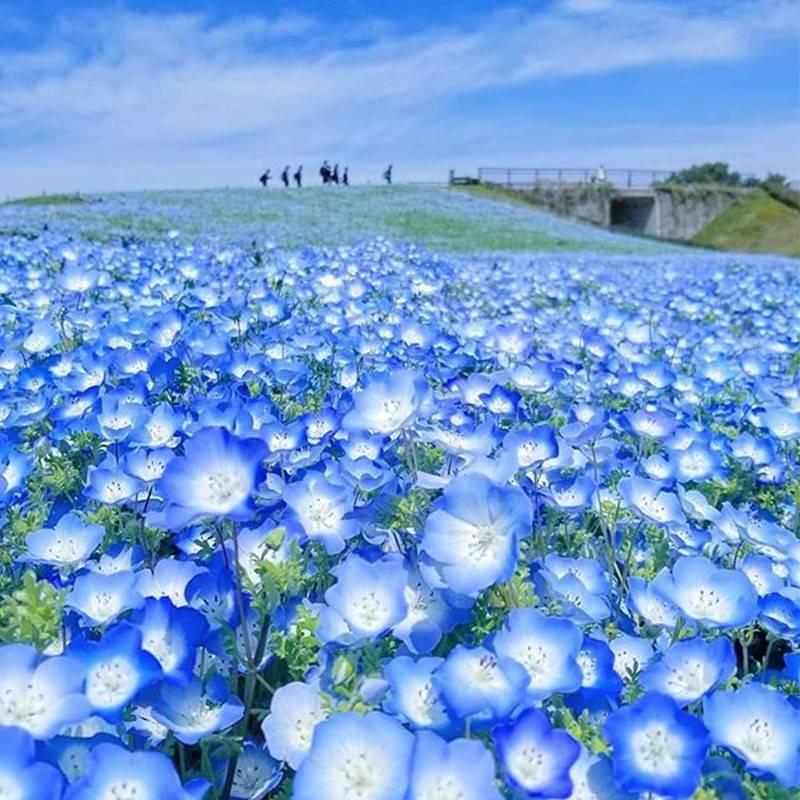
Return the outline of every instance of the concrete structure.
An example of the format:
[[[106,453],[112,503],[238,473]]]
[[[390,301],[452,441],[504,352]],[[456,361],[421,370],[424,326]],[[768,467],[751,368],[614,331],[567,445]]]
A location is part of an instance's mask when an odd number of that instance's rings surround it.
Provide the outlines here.
[[[457,178],[451,169],[450,184],[478,183],[496,187],[524,198],[532,204],[573,219],[592,224],[670,240],[687,241],[747,193],[750,189],[717,185],[686,185],[668,184],[671,171],[639,169],[536,168],[479,167],[477,179],[469,177]]]
[[[670,240],[685,241],[690,239],[750,190],[741,188],[708,186],[687,187],[683,186],[660,186],[633,188],[619,187],[607,184],[582,184],[572,185],[544,183],[524,188],[512,188],[507,190],[538,206],[570,218],[596,225]]]

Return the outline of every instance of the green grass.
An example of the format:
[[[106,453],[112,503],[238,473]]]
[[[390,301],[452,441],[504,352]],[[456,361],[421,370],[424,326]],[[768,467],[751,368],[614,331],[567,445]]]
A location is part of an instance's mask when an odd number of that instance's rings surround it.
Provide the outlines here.
[[[800,211],[772,197],[764,190],[758,189],[750,193],[715,219],[694,237],[692,243],[716,249],[780,254],[800,257]]]
[[[87,199],[78,194],[55,194],[49,195],[43,194],[34,196],[15,199],[1,203],[0,205],[15,205],[30,206],[53,205],[74,205],[86,203]]]

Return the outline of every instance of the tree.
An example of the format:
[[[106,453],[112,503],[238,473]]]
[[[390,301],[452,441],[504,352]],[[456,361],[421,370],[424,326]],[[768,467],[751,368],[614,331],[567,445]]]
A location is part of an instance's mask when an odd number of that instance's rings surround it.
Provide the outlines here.
[[[742,178],[739,172],[731,172],[729,164],[722,162],[708,162],[698,164],[674,173],[669,178],[668,183],[687,184],[713,184],[729,186],[742,186]]]

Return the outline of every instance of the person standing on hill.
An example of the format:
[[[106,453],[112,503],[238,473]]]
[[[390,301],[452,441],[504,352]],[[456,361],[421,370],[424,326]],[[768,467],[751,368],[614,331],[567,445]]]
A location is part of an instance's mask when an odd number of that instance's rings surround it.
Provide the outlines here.
[[[331,179],[331,170],[327,160],[324,160],[319,172],[322,179],[323,185],[327,185]]]
[[[340,181],[339,176],[339,167],[338,163],[334,165],[331,175],[331,180],[333,183],[338,185]]]
[[[290,170],[290,166],[287,164],[281,174],[281,179],[285,187],[288,188],[290,184],[289,175]]]
[[[260,176],[259,181],[263,187],[268,188],[269,181],[271,178],[271,172],[269,168]]]
[[[342,175],[342,184],[345,186],[349,186],[349,167],[345,166]]]
[[[301,164],[298,168],[293,177],[298,188],[302,188],[302,175],[303,165]]]
[[[392,176],[393,166],[394,165],[390,164],[383,174],[383,177],[388,186],[392,184]]]

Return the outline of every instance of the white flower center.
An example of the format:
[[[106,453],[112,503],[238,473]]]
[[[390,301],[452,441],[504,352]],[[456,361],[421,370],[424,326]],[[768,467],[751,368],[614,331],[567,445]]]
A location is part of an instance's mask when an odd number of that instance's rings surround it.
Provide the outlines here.
[[[681,739],[671,734],[662,723],[655,723],[633,733],[631,742],[634,758],[639,768],[645,771],[662,775],[670,775],[675,773],[680,766],[680,757],[683,747]]]
[[[99,708],[112,708],[120,705],[127,701],[135,692],[137,685],[137,674],[131,664],[122,658],[116,657],[96,665],[88,672],[86,684],[86,696],[92,705]]]

